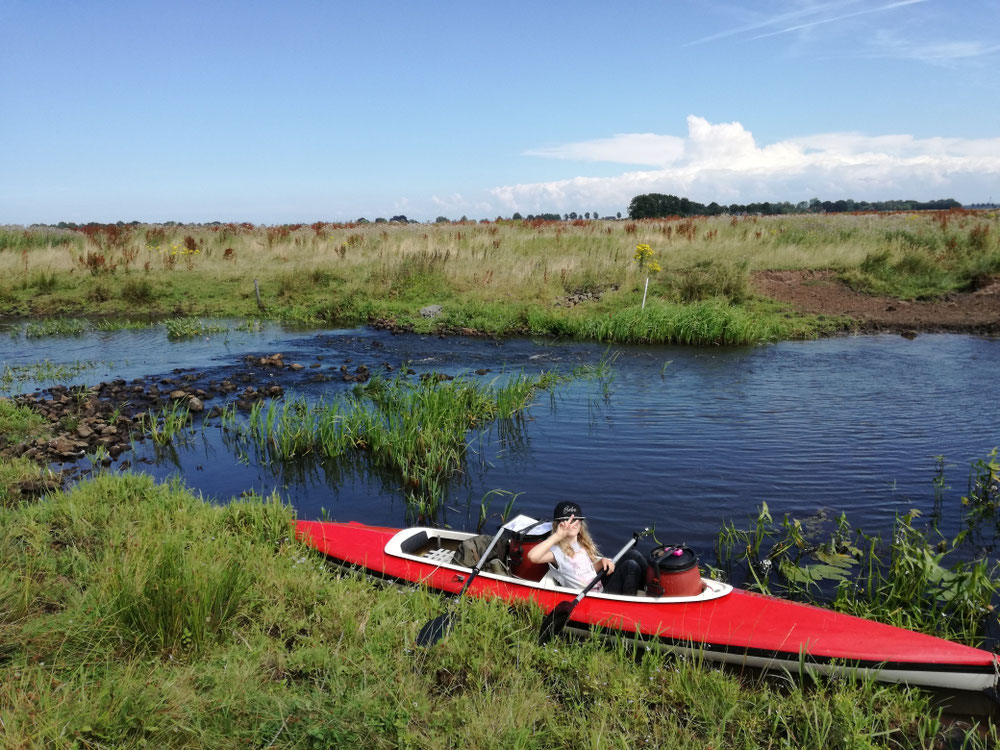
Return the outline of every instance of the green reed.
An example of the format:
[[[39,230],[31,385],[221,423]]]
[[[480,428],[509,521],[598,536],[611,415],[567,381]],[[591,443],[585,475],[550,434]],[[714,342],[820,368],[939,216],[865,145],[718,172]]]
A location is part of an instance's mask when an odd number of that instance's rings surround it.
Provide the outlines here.
[[[440,382],[431,376],[414,383],[401,376],[389,381],[378,376],[342,399],[310,405],[302,397],[256,403],[244,427],[238,428],[232,418],[222,420],[227,428],[236,430],[271,461],[286,462],[308,456],[335,459],[350,455],[364,455],[373,467],[390,471],[400,478],[412,508],[420,515],[437,510],[449,479],[462,469],[467,453],[467,437],[470,430],[484,429],[494,422],[517,423],[539,390],[551,388],[566,377],[553,373],[544,373],[536,377],[514,376],[503,382],[481,383],[461,378]]]
[[[990,497],[977,504],[964,497],[961,512],[964,529],[951,543],[937,532],[936,520],[920,526],[916,509],[897,517],[889,538],[852,528],[843,514],[837,519],[833,530],[824,534],[815,525],[785,516],[780,522],[774,521],[765,503],[748,528],[737,528],[732,522],[725,524],[716,541],[716,560],[722,574],[745,576],[754,589],[833,607],[837,610],[971,644],[979,643],[1000,587],[1000,563],[971,554],[981,554],[982,546],[970,544],[986,520],[995,529],[1000,528],[996,504],[989,508]],[[973,463],[974,486],[996,497],[997,477],[994,451],[987,460]]]
[[[192,422],[191,412],[182,401],[173,401],[159,410],[151,409],[141,416],[141,426],[144,432],[148,434],[155,444],[161,446],[169,445],[184,434],[185,430],[189,428]]]

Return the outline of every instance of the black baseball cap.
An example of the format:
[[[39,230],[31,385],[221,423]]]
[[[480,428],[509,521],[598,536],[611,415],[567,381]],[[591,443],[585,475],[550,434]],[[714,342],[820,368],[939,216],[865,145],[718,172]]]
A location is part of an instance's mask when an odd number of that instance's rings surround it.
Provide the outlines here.
[[[563,519],[568,519],[571,515],[578,519],[583,519],[582,511],[578,503],[570,501],[562,501],[556,505],[553,514],[553,520],[556,521]]]

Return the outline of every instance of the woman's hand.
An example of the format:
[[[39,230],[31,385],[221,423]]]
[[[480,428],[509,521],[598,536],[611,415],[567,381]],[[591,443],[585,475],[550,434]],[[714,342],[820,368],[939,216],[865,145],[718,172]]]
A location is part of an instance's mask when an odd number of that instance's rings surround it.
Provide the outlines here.
[[[605,557],[600,560],[597,567],[598,571],[606,570],[608,575],[613,574],[615,569],[615,565],[614,561],[610,559]]]
[[[580,521],[572,517],[559,523],[554,534],[558,540],[560,540],[577,535],[580,529]]]

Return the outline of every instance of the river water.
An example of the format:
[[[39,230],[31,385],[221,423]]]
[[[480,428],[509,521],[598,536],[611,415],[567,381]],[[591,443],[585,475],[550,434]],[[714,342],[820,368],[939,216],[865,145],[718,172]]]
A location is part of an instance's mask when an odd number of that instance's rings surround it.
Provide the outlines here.
[[[0,337],[0,358],[7,369],[47,359],[56,364],[86,363],[87,369],[58,382],[94,384],[104,379],[167,376],[176,368],[192,368],[208,380],[245,373],[244,355],[283,352],[286,362],[301,362],[306,369],[267,374],[291,393],[328,400],[352,387],[339,378],[340,365],[398,368],[405,361],[418,373],[433,371],[485,379],[593,363],[614,354],[612,382],[576,381],[540,395],[521,431],[472,433],[466,470],[452,484],[442,521],[458,528],[476,528],[482,498],[493,489],[517,494],[514,511],[545,518],[560,498],[580,501],[601,546],[614,550],[636,529],[654,523],[660,539],[688,543],[708,554],[723,522],[744,523],[765,502],[776,517],[785,512],[802,519],[823,511],[829,518],[845,512],[853,525],[884,533],[899,512],[933,509],[935,456],[945,456],[948,506],[956,507],[966,487],[969,464],[1000,443],[1000,340],[957,335],[847,337],[749,347],[620,346],[612,349],[588,343],[398,335],[368,329],[307,331],[270,326],[259,331],[222,334],[170,342],[162,328],[27,340],[16,332]],[[222,501],[248,490],[277,492],[303,516],[404,526],[407,519],[403,490],[391,476],[376,476],[352,466],[307,463],[277,468],[235,449],[211,426],[171,451],[157,452],[147,443],[121,457],[159,478],[177,475],[206,497]],[[7,393],[32,390],[38,382],[7,379]],[[506,500],[494,494],[490,513],[499,514]]]

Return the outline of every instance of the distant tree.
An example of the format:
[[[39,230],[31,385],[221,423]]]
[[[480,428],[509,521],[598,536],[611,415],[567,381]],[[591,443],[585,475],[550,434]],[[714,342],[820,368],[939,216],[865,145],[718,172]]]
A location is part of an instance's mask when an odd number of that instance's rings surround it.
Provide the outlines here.
[[[449,223],[449,219],[447,217],[443,216],[439,216],[435,219],[435,223]]]
[[[620,220],[621,218],[621,213],[620,211],[616,213],[616,218]]]
[[[523,218],[519,212],[515,212],[512,217],[512,220],[518,221],[523,219]]]
[[[377,217],[374,221],[374,223],[386,223],[386,219],[383,217]]]
[[[361,218],[357,219],[355,223],[360,224],[366,224],[371,222],[364,217],[359,217]]]
[[[407,217],[404,215],[396,215],[391,217],[390,221],[392,222],[409,223]]]
[[[679,216],[704,215],[706,211],[703,205],[677,196],[653,193],[636,196],[632,200],[629,207],[629,215],[630,219],[659,218],[673,216]]]
[[[589,220],[590,218],[590,213],[589,211],[584,213],[584,218]]]

